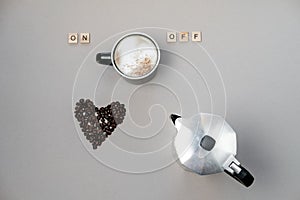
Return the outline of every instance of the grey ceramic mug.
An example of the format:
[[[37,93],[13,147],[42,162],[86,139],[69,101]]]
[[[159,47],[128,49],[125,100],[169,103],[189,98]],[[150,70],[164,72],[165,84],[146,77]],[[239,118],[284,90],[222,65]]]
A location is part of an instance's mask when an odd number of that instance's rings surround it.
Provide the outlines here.
[[[96,61],[101,64],[105,65],[109,65],[113,66],[116,71],[129,82],[137,84],[143,83],[152,79],[156,72],[160,59],[160,51],[158,45],[153,38],[148,35],[144,33],[138,32],[134,32],[125,35],[118,40],[113,47],[111,52],[98,53],[96,56]]]

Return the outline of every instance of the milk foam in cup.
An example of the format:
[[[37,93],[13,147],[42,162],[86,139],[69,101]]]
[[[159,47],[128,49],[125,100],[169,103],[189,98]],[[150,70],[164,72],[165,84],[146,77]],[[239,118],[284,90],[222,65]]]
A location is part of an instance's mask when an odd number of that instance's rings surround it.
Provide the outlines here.
[[[118,43],[114,52],[114,61],[117,67],[120,71],[128,76],[136,77],[145,75],[150,72],[157,63],[158,55],[157,49],[154,43],[150,39],[140,35],[132,35],[125,38]]]
[[[114,46],[112,52],[106,53],[98,53],[96,57],[97,62],[101,64],[110,65],[114,66],[114,67],[119,74],[128,80],[133,81],[137,83],[142,83],[148,80],[153,77],[155,71],[159,63],[160,57],[160,51],[158,46],[156,42],[148,35],[142,33],[134,32],[136,33],[131,33],[124,36],[117,41]]]

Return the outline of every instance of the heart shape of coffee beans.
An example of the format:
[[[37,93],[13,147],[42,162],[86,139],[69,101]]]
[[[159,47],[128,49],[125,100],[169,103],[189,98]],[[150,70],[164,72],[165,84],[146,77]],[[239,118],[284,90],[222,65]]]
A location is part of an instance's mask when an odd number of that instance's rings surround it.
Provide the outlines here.
[[[105,107],[99,107],[101,108],[96,107],[92,101],[88,99],[84,100],[85,99],[80,99],[76,104],[74,113],[75,117],[78,121],[82,131],[87,140],[92,144],[93,149],[95,149],[103,143],[108,136],[112,134],[116,127],[123,122],[126,112],[125,105],[117,101],[110,104]]]

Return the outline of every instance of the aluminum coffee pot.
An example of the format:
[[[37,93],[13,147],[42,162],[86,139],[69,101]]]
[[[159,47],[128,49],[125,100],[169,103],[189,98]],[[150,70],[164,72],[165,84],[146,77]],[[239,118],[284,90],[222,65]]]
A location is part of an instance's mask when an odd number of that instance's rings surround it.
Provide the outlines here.
[[[235,157],[237,150],[236,133],[222,117],[216,115],[204,113],[200,113],[190,118],[181,118],[180,116],[173,114],[170,117],[178,132],[175,138],[174,143],[175,150],[179,161],[184,167],[186,169],[201,175],[207,175],[226,171],[225,172],[244,185],[248,187],[254,182],[254,178],[241,164]]]

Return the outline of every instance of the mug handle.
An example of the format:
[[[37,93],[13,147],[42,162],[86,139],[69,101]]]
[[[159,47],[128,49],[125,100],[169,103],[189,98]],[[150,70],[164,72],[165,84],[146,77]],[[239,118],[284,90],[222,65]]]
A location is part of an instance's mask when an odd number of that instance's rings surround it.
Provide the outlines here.
[[[254,182],[254,178],[251,173],[240,164],[238,160],[233,157],[235,159],[231,160],[231,161],[224,170],[226,173],[238,181],[245,186],[248,187]]]
[[[113,65],[111,59],[111,52],[106,52],[102,53],[98,53],[96,56],[96,60],[99,64],[108,65],[112,66]]]

